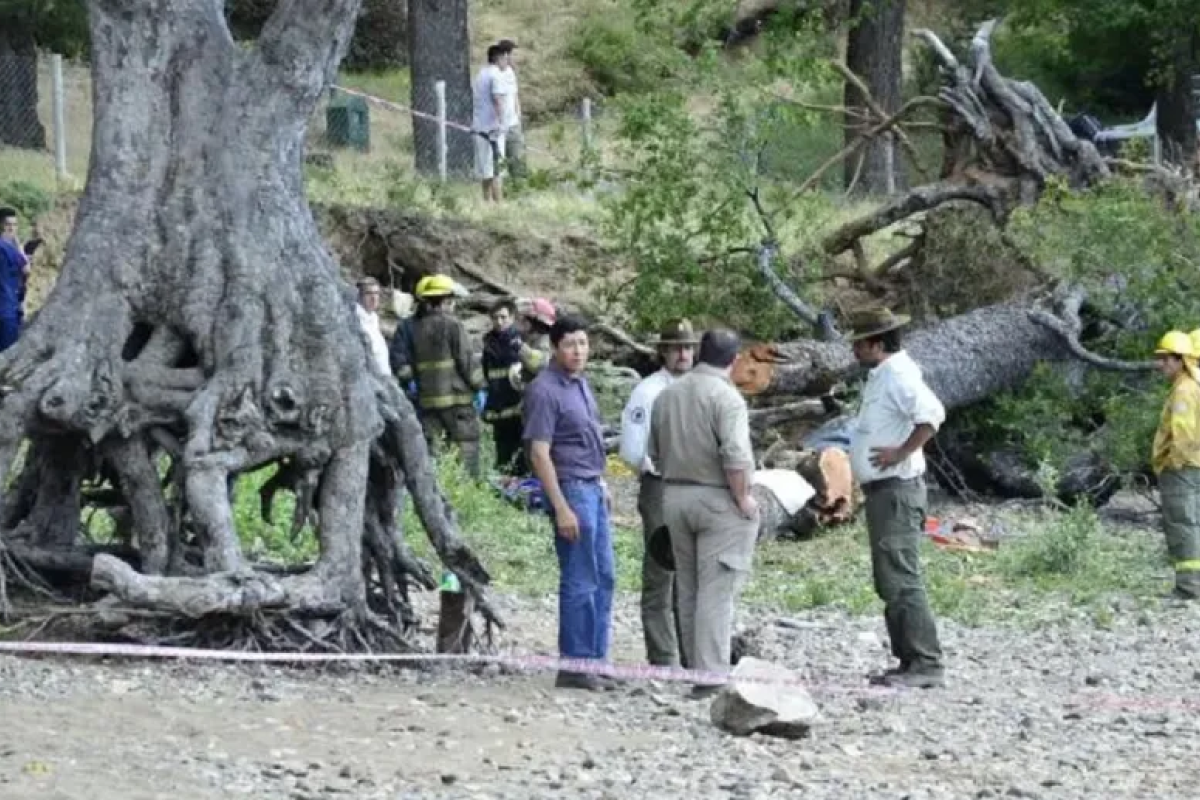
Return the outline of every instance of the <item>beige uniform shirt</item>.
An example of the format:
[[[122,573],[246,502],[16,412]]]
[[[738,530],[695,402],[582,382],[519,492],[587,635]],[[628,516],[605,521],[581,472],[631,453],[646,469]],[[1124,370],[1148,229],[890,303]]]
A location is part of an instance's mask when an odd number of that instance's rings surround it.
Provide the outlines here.
[[[647,455],[667,483],[686,483],[728,487],[725,470],[748,470],[752,479],[754,464],[746,402],[723,371],[701,364],[660,392],[653,406]]]

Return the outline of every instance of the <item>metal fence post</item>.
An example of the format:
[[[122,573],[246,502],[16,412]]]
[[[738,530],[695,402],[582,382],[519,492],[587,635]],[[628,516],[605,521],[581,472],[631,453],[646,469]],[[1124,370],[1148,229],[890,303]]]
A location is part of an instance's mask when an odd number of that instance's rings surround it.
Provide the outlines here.
[[[886,169],[886,191],[889,196],[896,194],[896,185],[895,140],[892,131],[887,131],[884,136],[885,159]]]
[[[590,98],[585,97],[582,101],[581,116],[582,140],[583,152],[585,159],[592,153],[592,104]]]
[[[438,79],[435,83],[437,126],[438,168],[439,180],[444,183],[447,179],[448,167],[447,118],[446,93],[446,82]]]
[[[53,54],[51,58],[52,78],[52,110],[56,179],[61,183],[67,179],[67,163],[65,117],[65,92],[63,74],[63,57],[59,54]]]

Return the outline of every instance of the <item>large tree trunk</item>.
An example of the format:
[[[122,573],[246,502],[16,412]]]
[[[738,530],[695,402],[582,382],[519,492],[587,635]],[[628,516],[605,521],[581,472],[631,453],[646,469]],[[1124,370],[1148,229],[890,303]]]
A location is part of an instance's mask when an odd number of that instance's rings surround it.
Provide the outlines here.
[[[363,0],[349,48],[343,63],[344,68],[354,70],[377,70],[406,65],[408,60],[406,0]],[[227,5],[227,17],[234,36],[240,39],[256,39],[269,16],[279,4],[280,0],[228,0]]]
[[[1019,302],[1003,303],[980,308],[920,329],[904,337],[904,347],[922,369],[926,381],[948,410],[969,405],[1021,384],[1040,362],[1086,358],[1096,366],[1133,371],[1149,365],[1116,363],[1087,354],[1078,343],[1078,307],[1083,298],[1075,294],[1066,301],[1065,319],[1056,316],[1046,309]],[[820,396],[861,371],[847,342],[803,340],[771,346],[768,353],[757,347],[743,354],[735,369],[734,378],[745,393],[765,397],[784,395]]]
[[[453,124],[469,128],[472,122],[472,87],[468,0],[410,0],[408,25],[415,160],[417,171],[427,174],[437,174],[439,162],[435,83],[445,81],[447,119]],[[447,163],[450,174],[469,175],[473,164],[473,145],[470,132],[451,126],[447,132]]]
[[[279,3],[252,49],[235,46],[223,16],[223,0],[93,0],[89,3],[95,107],[92,164],[58,283],[25,336],[0,357],[0,384],[17,387],[0,402],[0,481],[4,480],[22,437],[32,436],[41,483],[23,515],[4,515],[28,548],[62,548],[68,525],[22,526],[25,520],[79,518],[79,475],[90,454],[100,455],[129,505],[143,573],[110,555],[96,556],[91,584],[129,604],[183,616],[274,611],[302,615],[339,615],[357,634],[337,646],[362,644],[370,575],[393,575],[403,584],[399,543],[382,557],[364,559],[364,537],[378,548],[378,536],[398,537],[394,522],[397,478],[403,478],[433,545],[467,590],[482,598],[489,577],[459,537],[454,516],[434,478],[416,414],[389,376],[376,371],[356,322],[353,297],[318,232],[302,188],[302,162],[306,123],[345,50],[360,0],[293,0]],[[232,475],[280,462],[310,489],[321,555],[311,571],[284,578],[253,570],[242,551],[234,524],[228,480]],[[172,472],[161,484],[155,465],[159,455],[172,458]],[[389,491],[368,492],[368,461]]]
[[[848,36],[846,64],[867,86],[876,105],[889,115],[898,111],[902,104],[902,57],[906,0],[850,0],[851,27]],[[845,185],[867,193],[880,194],[904,188],[904,172],[900,167],[900,159],[888,133],[868,143],[858,156],[845,162]],[[844,106],[853,113],[847,120],[845,131],[846,146],[850,145],[870,127],[871,108],[869,102],[851,82],[846,82]]]
[[[1170,63],[1156,92],[1156,131],[1161,143],[1163,161],[1190,168],[1195,166],[1197,150],[1196,105],[1193,92],[1192,76],[1197,70],[1197,35],[1184,30],[1169,52]]]
[[[38,61],[33,30],[24,11],[2,11],[0,15],[0,144],[27,149],[44,149],[46,145],[45,129],[38,116]]]

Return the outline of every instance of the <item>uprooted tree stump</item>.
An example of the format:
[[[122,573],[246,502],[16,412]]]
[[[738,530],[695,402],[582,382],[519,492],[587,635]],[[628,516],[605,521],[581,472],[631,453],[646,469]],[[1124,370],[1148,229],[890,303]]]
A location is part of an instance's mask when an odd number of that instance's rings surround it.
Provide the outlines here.
[[[235,46],[224,19],[222,0],[89,0],[95,115],[90,172],[57,286],[17,345],[0,356],[0,479],[7,478],[24,441],[30,443],[3,509],[0,548],[8,585],[87,585],[119,605],[203,630],[214,618],[246,625],[261,647],[279,635],[310,648],[407,647],[409,582],[432,589],[434,576],[405,546],[395,513],[406,489],[433,546],[490,623],[500,623],[487,599],[488,573],[459,536],[455,515],[438,486],[416,413],[390,377],[376,370],[355,317],[354,298],[318,232],[301,183],[306,123],[347,48],[360,0],[294,0],[278,4],[253,47]],[[286,487],[297,492],[297,525],[314,518],[320,554],[312,569],[283,575],[249,564],[236,535],[230,479],[274,463],[281,467],[267,492]],[[80,522],[84,480],[100,477],[128,510],[128,543],[102,552],[84,542]]]

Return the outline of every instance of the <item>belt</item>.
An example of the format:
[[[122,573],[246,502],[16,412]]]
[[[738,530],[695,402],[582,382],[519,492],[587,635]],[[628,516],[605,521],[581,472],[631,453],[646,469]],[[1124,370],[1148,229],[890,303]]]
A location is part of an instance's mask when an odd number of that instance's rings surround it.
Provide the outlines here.
[[[896,477],[886,478],[859,484],[864,492],[871,492],[886,489],[893,486],[910,485],[922,481],[924,477],[922,474],[915,477],[903,479]]]
[[[723,483],[714,483],[681,479],[669,479],[663,478],[663,482],[668,485],[688,486],[692,486],[712,488],[727,488],[727,484]]]

